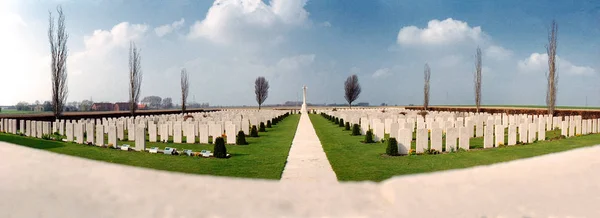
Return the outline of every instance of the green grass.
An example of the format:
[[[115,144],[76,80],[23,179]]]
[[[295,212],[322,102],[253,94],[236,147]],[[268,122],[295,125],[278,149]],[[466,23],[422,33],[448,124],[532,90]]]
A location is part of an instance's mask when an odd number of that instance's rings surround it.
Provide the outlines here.
[[[244,146],[226,145],[228,153],[233,157],[227,159],[205,158],[182,156],[173,156],[161,154],[152,154],[144,152],[129,152],[106,148],[54,141],[50,141],[6,134],[0,134],[0,140],[11,143],[48,151],[102,161],[162,170],[196,174],[203,174],[221,176],[270,179],[280,179],[299,120],[299,115],[291,115],[263,133],[259,133],[259,138],[246,137],[249,144]],[[213,151],[214,145],[147,143],[146,147],[174,147],[180,149],[191,149],[195,151],[206,150]],[[124,142],[133,146],[132,142]]]
[[[471,139],[470,146],[472,150],[464,152],[446,153],[438,155],[418,155],[391,157],[384,155],[386,148],[386,143],[363,144],[359,141],[364,140],[364,136],[350,136],[351,131],[346,131],[319,115],[310,114],[310,118],[334,171],[340,181],[381,181],[395,176],[430,172],[471,167],[481,165],[485,165],[569,150],[571,149],[600,144],[600,134],[589,135],[559,140],[537,142],[532,144],[511,146],[489,149],[482,149],[483,139],[479,138]],[[546,136],[553,137],[561,132],[549,131]]]
[[[2,109],[0,112],[0,114],[28,114],[45,113],[49,113],[47,112],[43,112],[27,111],[20,111],[13,109]]]

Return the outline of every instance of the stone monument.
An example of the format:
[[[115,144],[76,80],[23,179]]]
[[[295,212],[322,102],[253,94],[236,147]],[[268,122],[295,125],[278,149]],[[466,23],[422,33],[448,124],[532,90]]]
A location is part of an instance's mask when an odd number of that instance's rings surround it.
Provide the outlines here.
[[[306,91],[307,87],[305,86],[303,86],[303,102],[301,110],[302,115],[303,114],[307,113],[306,97]]]

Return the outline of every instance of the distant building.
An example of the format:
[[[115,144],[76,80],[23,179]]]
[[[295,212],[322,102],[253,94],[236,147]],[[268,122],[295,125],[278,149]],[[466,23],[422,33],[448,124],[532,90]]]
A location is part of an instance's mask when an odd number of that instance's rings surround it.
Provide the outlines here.
[[[44,106],[42,105],[38,105],[34,106],[34,111],[37,112],[43,112],[44,110]]]
[[[356,106],[359,106],[364,107],[369,106],[369,103],[367,102],[359,102],[361,103],[357,103]]]
[[[114,105],[111,103],[94,103],[91,108],[92,111],[112,111],[114,109]]]
[[[114,111],[129,111],[130,109],[130,107],[129,102],[118,102],[114,104]]]

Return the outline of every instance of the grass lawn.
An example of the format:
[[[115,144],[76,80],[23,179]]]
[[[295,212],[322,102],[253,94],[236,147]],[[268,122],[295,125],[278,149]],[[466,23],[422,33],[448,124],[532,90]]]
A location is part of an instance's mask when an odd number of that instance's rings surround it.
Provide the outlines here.
[[[43,112],[27,111],[20,111],[13,109],[2,109],[0,112],[0,114],[27,114],[44,113],[50,113],[48,112]]]
[[[267,128],[267,132],[259,133],[259,138],[246,137],[249,144],[244,146],[226,145],[228,153],[232,155],[230,159],[203,158],[183,156],[173,156],[161,154],[152,154],[144,152],[129,152],[106,148],[54,141],[4,134],[0,134],[0,141],[3,141],[48,151],[102,161],[162,170],[196,174],[203,174],[220,176],[254,178],[269,179],[280,179],[299,120],[300,115],[291,115],[271,128]],[[180,149],[190,149],[194,151],[207,150],[213,151],[213,145],[187,144],[147,143],[145,147],[172,147]],[[133,142],[125,142],[133,146]]]
[[[470,151],[464,152],[446,153],[438,155],[418,155],[393,157],[385,156],[386,144],[382,143],[364,144],[359,141],[364,140],[364,136],[350,136],[351,131],[346,131],[320,115],[310,114],[311,121],[321,142],[334,171],[340,181],[381,181],[394,176],[430,172],[470,167],[480,165],[485,165],[525,158],[582,147],[600,144],[600,134],[596,134],[551,141],[542,141],[531,144],[487,149],[482,149],[483,139],[479,138],[470,139]],[[551,137],[561,134],[556,131],[548,131],[546,136]]]

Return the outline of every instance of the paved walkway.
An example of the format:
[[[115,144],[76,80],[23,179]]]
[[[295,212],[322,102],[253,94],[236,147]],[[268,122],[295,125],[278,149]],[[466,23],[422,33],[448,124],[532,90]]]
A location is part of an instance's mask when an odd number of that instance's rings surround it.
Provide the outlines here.
[[[391,178],[381,183],[365,182],[330,184],[332,183],[298,183],[182,174],[127,166],[79,158],[0,142],[0,217],[141,217],[145,218],[160,217],[377,217],[600,217],[600,172],[600,146],[589,147],[527,159],[466,169]]]
[[[282,176],[282,181],[313,182],[337,182],[337,178],[328,160],[311,122],[310,119],[306,113],[302,113],[296,133],[294,138],[292,144]]]

